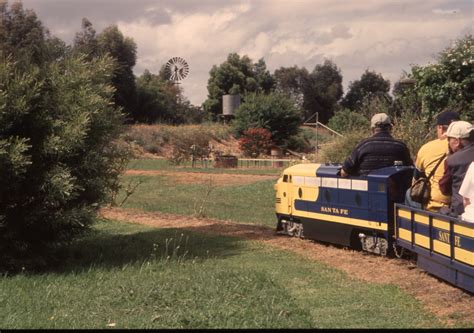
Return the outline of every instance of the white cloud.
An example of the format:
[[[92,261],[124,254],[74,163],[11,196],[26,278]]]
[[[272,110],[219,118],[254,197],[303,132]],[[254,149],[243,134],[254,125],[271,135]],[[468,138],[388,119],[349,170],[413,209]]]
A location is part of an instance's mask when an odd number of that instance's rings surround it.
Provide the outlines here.
[[[255,61],[263,56],[271,72],[282,66],[297,65],[311,70],[325,58],[331,59],[341,68],[345,86],[351,81],[358,79],[366,68],[375,70],[394,82],[404,70],[409,70],[411,64],[425,64],[433,60],[435,56],[453,40],[472,30],[472,0],[436,0],[424,1],[402,0],[360,0],[356,1],[336,0],[295,0],[225,1],[202,0],[198,3],[192,1],[148,0],[120,1],[120,5],[112,6],[105,0],[93,0],[69,1],[65,11],[64,0],[39,1],[33,0],[23,0],[25,8],[37,8],[40,19],[45,16],[45,24],[53,33],[66,40],[71,41],[74,33],[80,29],[80,19],[87,16],[99,33],[104,26],[116,23],[124,35],[134,38],[138,48],[135,71],[139,76],[145,68],[156,73],[169,58],[176,56],[184,57],[190,65],[190,74],[183,82],[184,94],[195,104],[201,104],[206,98],[209,71],[213,65],[220,65],[232,51],[248,55]]]

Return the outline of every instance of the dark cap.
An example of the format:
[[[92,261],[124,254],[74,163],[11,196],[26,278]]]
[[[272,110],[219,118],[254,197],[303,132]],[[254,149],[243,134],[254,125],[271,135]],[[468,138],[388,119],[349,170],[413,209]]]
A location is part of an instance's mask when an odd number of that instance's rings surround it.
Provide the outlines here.
[[[438,116],[436,125],[446,125],[446,126],[450,125],[451,122],[460,120],[459,114],[457,112],[451,111],[442,111]]]

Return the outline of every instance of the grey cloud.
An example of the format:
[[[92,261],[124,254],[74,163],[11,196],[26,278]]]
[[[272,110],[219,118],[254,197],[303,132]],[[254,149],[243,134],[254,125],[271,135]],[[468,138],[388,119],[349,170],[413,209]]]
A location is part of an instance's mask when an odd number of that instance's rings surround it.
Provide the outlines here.
[[[132,22],[140,19],[144,19],[156,25],[170,23],[170,15],[162,8],[156,7],[156,1],[148,0],[139,0],[135,1],[125,0],[104,0],[100,1],[92,0],[73,1],[69,0],[22,0],[24,9],[33,9],[39,18],[50,31],[56,35],[54,31],[60,31],[60,37],[71,43],[74,36],[81,28],[81,22],[84,17],[89,19],[98,33],[106,27],[119,21],[128,22]],[[156,8],[147,12],[146,8]]]

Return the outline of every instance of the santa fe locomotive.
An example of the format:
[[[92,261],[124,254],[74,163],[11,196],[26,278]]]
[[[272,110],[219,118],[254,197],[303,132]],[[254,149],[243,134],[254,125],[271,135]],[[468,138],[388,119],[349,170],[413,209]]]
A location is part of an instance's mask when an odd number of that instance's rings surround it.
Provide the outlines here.
[[[348,246],[381,255],[390,255],[404,249],[416,254],[418,267],[467,291],[474,294],[474,224],[463,222],[458,219],[403,205],[405,193],[410,185],[413,172],[412,167],[396,166],[379,169],[360,177],[339,177],[340,165],[312,164],[298,164],[285,169],[275,185],[276,197],[277,232],[288,235]]]

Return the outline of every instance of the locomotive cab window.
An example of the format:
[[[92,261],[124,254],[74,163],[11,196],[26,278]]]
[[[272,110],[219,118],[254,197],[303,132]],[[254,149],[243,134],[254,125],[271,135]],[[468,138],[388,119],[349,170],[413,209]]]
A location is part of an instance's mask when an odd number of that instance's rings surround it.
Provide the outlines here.
[[[283,175],[283,182],[288,182],[288,175]]]

